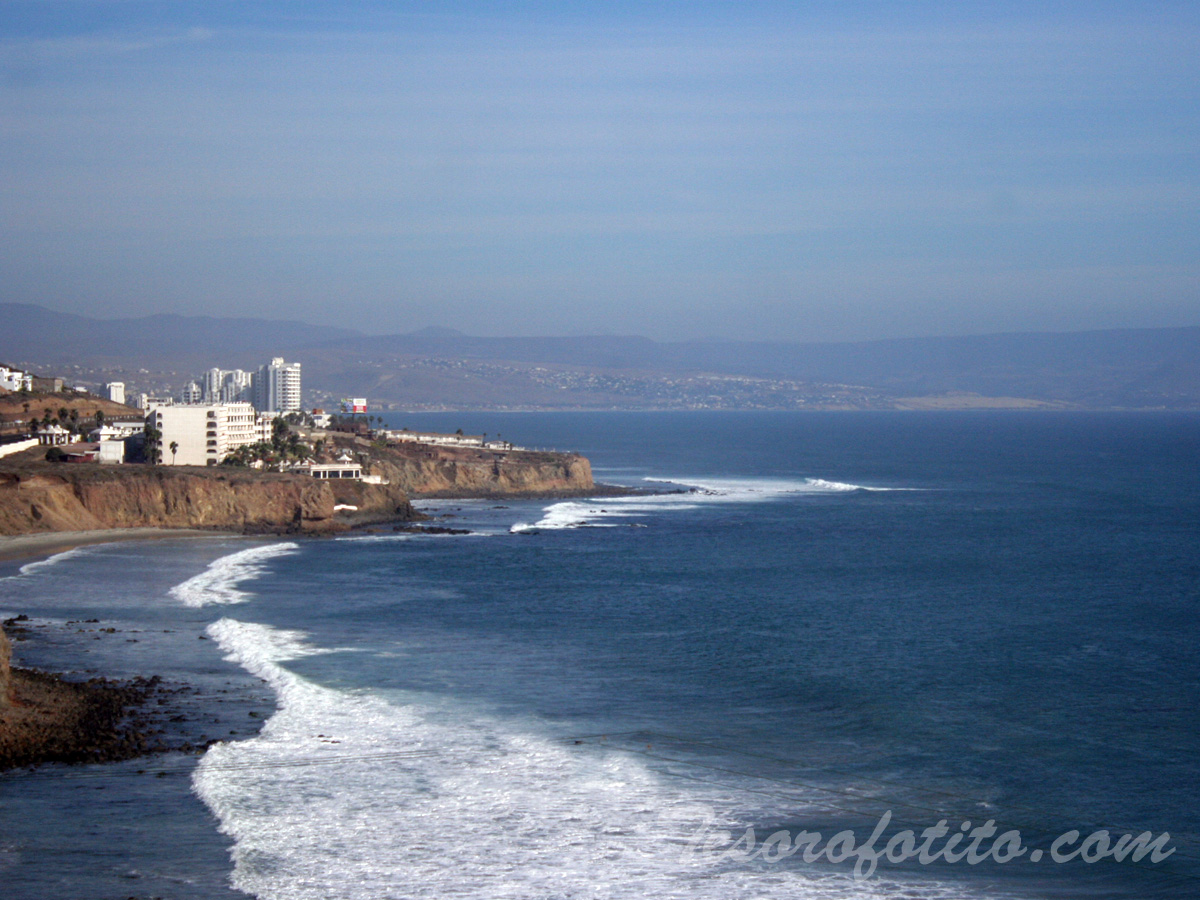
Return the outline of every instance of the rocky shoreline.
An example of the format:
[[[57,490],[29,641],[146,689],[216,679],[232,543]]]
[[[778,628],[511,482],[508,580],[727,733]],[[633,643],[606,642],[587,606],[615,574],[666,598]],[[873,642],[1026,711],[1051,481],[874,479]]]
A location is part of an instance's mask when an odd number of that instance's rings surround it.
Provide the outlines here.
[[[0,630],[0,771],[52,762],[77,764],[120,761],[147,755],[199,749],[182,734],[175,734],[167,727],[175,710],[174,698],[187,688],[167,686],[158,676],[132,678],[126,681],[98,678],[72,682],[55,673],[11,666],[11,644],[7,632],[19,636],[25,631],[25,615],[6,620]]]
[[[411,506],[409,495],[425,499],[559,499],[632,494],[633,489],[593,484],[588,460],[575,454],[528,454],[529,459],[471,451],[387,452],[375,448],[374,464],[386,483],[320,481],[301,475],[264,474],[225,468],[56,466],[39,462],[5,466],[0,473],[0,561],[44,557],[82,545],[121,540],[229,534],[287,533],[320,536],[384,525],[422,533],[453,534],[460,530],[438,525],[416,525],[429,518]],[[164,725],[183,716],[164,716],[173,706],[172,695],[187,688],[167,688],[154,675],[121,682],[100,678],[73,682],[55,674],[12,666],[10,640],[0,628],[0,770],[49,762],[78,763],[116,761],[154,753],[203,749],[204,739]],[[21,636],[24,616],[5,621],[10,635]]]

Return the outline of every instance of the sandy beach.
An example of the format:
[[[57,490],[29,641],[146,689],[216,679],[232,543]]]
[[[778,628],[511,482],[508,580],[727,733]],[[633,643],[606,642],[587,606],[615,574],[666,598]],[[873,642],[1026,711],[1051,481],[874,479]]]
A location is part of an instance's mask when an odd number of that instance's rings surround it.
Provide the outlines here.
[[[193,529],[142,528],[126,528],[83,531],[46,532],[0,537],[0,563],[44,558],[82,546],[133,540],[149,540],[182,537],[227,537],[238,532],[217,531]]]

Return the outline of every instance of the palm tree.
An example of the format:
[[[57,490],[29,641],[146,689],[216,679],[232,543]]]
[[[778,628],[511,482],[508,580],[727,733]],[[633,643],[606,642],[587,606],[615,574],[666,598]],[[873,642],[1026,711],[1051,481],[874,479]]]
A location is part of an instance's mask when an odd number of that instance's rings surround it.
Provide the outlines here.
[[[172,441],[169,446],[169,448],[172,454],[172,465],[176,464],[175,463],[175,459],[176,455],[179,445],[177,441]]]

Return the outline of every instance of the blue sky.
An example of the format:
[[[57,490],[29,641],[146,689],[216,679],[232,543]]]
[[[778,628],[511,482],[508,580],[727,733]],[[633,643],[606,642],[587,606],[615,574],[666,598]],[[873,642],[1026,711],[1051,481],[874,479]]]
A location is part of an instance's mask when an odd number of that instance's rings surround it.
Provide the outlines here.
[[[1200,324],[1200,15],[1195,4],[1087,3],[931,4],[667,3],[11,3],[0,0],[0,299],[107,317],[165,312],[335,321],[380,334],[446,324],[474,334],[640,334],[659,339],[706,337],[835,340],[923,335]]]

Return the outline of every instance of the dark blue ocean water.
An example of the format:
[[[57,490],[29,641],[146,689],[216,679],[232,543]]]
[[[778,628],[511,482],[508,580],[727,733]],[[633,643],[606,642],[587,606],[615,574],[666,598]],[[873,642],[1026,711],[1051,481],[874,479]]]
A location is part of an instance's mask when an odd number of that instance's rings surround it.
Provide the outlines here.
[[[72,840],[57,814],[40,823],[38,810],[70,807],[83,773],[0,778],[0,833],[11,835],[16,819],[40,837],[6,840],[0,867],[60,859],[64,890],[16,896],[206,896],[228,883],[261,897],[1176,897],[1200,895],[1200,624],[1200,416],[1181,414],[672,414],[394,415],[393,426],[500,433],[519,444],[584,451],[602,481],[658,489],[657,495],[572,501],[436,502],[427,511],[471,536],[357,535],[334,540],[178,541],[90,548],[0,581],[0,609],[42,618],[26,649],[47,664],[79,656],[64,620],[96,616],[148,632],[137,645],[100,640],[87,648],[98,670],[163,672],[199,684],[218,728],[220,690],[278,709],[258,735],[238,734],[208,752],[194,773],[149,780],[130,764],[91,774],[90,815],[127,837],[118,852],[98,826]],[[740,853],[775,834],[775,852],[804,832],[852,832],[862,845],[885,814],[879,847],[904,829],[967,831],[990,820],[1044,857],[1003,863],[880,861],[872,879],[854,880],[850,861]],[[1163,835],[1174,854],[1162,861],[1055,862],[1048,851],[1056,837],[1078,830],[1067,850],[1097,832]],[[157,810],[153,829],[120,819],[110,804]],[[158,763],[190,771],[187,759]]]

